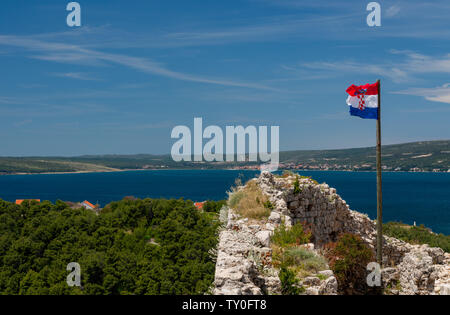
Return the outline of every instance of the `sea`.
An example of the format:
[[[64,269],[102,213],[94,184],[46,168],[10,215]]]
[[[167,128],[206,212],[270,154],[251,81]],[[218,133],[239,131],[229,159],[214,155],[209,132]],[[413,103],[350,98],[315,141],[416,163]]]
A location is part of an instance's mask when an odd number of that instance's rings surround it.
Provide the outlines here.
[[[247,170],[146,170],[103,173],[45,174],[29,175],[8,175],[0,176],[0,199],[13,202],[17,199],[34,199],[49,200],[53,202],[57,200],[78,202],[86,200],[104,206],[109,203],[130,196],[141,198],[182,198],[196,201],[227,199],[227,193],[237,178],[241,178],[242,182],[257,176],[260,172]],[[450,235],[450,173],[429,173],[383,172],[383,221],[397,221],[409,224],[422,224],[436,232]],[[349,204],[351,209],[368,214],[372,219],[376,218],[376,172],[312,171],[300,171],[300,175],[309,176],[321,183],[324,182],[337,189],[337,193]]]

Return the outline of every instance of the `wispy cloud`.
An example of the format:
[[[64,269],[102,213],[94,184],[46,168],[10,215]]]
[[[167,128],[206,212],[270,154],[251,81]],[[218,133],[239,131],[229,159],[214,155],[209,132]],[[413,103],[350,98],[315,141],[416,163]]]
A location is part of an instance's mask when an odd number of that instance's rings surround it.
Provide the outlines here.
[[[435,102],[447,103],[450,104],[450,82],[440,87],[430,88],[416,88],[395,92],[395,94],[411,95],[420,96],[424,97],[427,100]]]
[[[149,59],[119,54],[105,53],[97,50],[87,49],[77,45],[60,43],[49,42],[25,37],[0,35],[0,45],[14,46],[24,48],[31,51],[37,51],[43,54],[32,56],[37,59],[62,63],[92,65],[105,65],[109,63],[117,64],[143,72],[179,80],[202,83],[229,86],[268,90],[275,90],[275,89],[261,84],[244,82],[225,79],[212,78],[191,74],[174,71],[167,68],[162,64]]]
[[[349,24],[361,15],[361,13],[350,13],[328,16],[324,15],[320,15],[309,17],[300,17],[281,15],[247,24],[220,29],[203,29],[195,31],[173,32],[165,34],[162,38],[167,40],[167,44],[186,46],[193,45],[209,45],[230,43],[243,42],[256,42],[279,41],[294,36],[299,36],[312,37],[318,30],[325,33],[330,32],[334,34],[334,29],[337,25],[341,27]],[[315,32],[310,31],[315,30]]]
[[[52,75],[58,77],[74,79],[88,81],[99,81],[101,80],[90,75],[90,74],[78,72],[69,72],[67,73],[52,73]]]
[[[25,120],[19,121],[14,123],[13,125],[16,127],[21,127],[32,123],[32,120],[31,119],[27,119]]]
[[[341,38],[345,37],[341,29],[349,29],[359,22],[366,12],[357,9],[347,10],[342,10],[328,14],[324,14],[323,9],[328,8],[342,8],[342,2],[334,6],[329,3],[321,7],[322,11],[311,14],[289,13],[277,15],[248,18],[232,18],[225,24],[216,25],[197,23],[196,26],[175,24],[164,31],[155,31],[151,33],[131,32],[121,29],[115,29],[107,25],[99,27],[83,27],[74,31],[37,34],[32,35],[32,39],[42,41],[62,42],[69,39],[75,45],[93,49],[116,48],[122,49],[129,48],[168,48],[223,45],[233,43],[266,42],[276,42],[296,38],[336,37]],[[77,59],[74,55],[70,59]],[[360,36],[361,40],[365,38]]]
[[[132,32],[121,29],[114,29],[109,24],[96,27],[87,26],[74,30],[50,33],[36,34],[29,38],[41,41],[61,42],[69,39],[75,45],[93,49],[138,47],[167,48],[214,45],[222,45],[232,43],[267,42],[275,42],[300,38],[321,38],[349,40],[350,33],[352,40],[368,41],[376,37],[391,37],[438,38],[442,40],[448,40],[450,33],[448,26],[448,16],[450,12],[450,6],[447,0],[437,0],[432,3],[424,3],[418,0],[387,0],[382,3],[383,14],[381,19],[388,18],[390,22],[375,32],[368,33],[369,29],[365,23],[367,2],[362,4],[360,0],[348,1],[337,1],[333,2],[320,0],[315,1],[291,0],[249,0],[254,3],[285,8],[275,15],[268,15],[254,16],[250,19],[231,16],[225,24],[217,24],[199,21],[194,27],[190,24],[184,25],[175,23],[163,31],[154,31],[150,33]],[[65,53],[64,57],[69,61],[76,61],[79,56]],[[53,56],[61,60],[63,56]]]
[[[389,7],[388,8],[386,11],[386,17],[390,18],[396,16],[401,10],[400,6],[396,5],[393,5]]]
[[[318,70],[330,73],[334,75],[345,73],[361,73],[363,68],[364,73],[382,76],[387,77],[396,82],[402,82],[406,81],[410,79],[406,71],[398,67],[389,67],[386,65],[373,65],[365,63],[348,61],[342,61],[338,62],[317,62],[305,63],[300,66],[304,68],[312,70]]]
[[[391,50],[391,54],[396,55],[403,55],[403,61],[392,61],[381,63],[372,64],[354,61],[348,61],[316,62],[302,63],[296,66],[283,66],[282,68],[287,71],[308,73],[307,70],[313,71],[314,75],[319,77],[327,74],[330,76],[337,76],[342,74],[355,73],[361,73],[362,69],[366,73],[388,78],[397,83],[412,81],[417,80],[416,76],[420,74],[435,73],[441,73],[450,74],[450,53],[443,56],[428,56],[411,51],[407,51]]]
[[[312,1],[300,0],[250,0],[250,1],[286,9],[295,12],[305,12],[305,14],[311,14],[317,12],[331,16],[338,16],[342,14],[355,14],[355,18],[351,19],[347,18],[346,21],[341,21],[339,25],[331,24],[326,21],[319,28],[311,27],[310,34],[317,37],[332,37],[336,39],[348,39],[349,34],[356,40],[371,40],[375,37],[380,38],[424,38],[428,39],[432,38],[447,41],[450,37],[450,30],[448,26],[448,17],[450,13],[450,4],[448,0],[436,0],[432,1],[412,0],[385,0],[380,2],[382,10],[382,21],[386,18],[389,22],[382,22],[383,26],[376,32],[371,32],[368,37],[367,27],[361,23],[367,15],[366,6],[371,1],[363,2],[356,0],[339,1],[319,0]],[[330,27],[336,26],[339,32],[334,32]]]
[[[407,59],[401,66],[406,70],[415,73],[450,73],[450,55],[449,53],[443,56],[436,57],[434,56],[428,56],[411,51],[391,50],[391,53],[403,55],[407,57]]]

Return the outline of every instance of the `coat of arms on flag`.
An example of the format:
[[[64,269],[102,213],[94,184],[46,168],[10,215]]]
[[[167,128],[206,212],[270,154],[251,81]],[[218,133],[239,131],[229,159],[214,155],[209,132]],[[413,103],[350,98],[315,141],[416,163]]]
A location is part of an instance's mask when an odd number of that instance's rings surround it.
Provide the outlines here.
[[[350,114],[354,116],[358,116],[365,119],[378,119],[378,101],[379,87],[378,83],[362,85],[362,86],[351,85],[346,91],[349,95],[347,99],[347,103],[350,107]]]

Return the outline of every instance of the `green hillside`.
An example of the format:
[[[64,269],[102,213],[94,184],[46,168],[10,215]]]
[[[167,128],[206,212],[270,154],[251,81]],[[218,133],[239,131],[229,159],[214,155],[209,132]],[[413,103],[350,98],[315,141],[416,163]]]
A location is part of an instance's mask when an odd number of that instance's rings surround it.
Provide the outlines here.
[[[0,157],[0,174],[60,172],[71,172],[84,171],[88,172],[136,169],[224,169],[258,165],[259,163],[216,162],[212,163],[200,162],[174,162],[169,155],[156,155],[141,154],[137,155],[94,155],[74,157],[28,157],[24,158],[10,157]],[[447,172],[450,168],[450,140],[443,140],[439,141],[426,141],[383,146],[382,151],[383,166],[385,170],[409,171],[413,170],[422,171],[434,171]],[[286,151],[280,153],[281,168],[340,170],[375,170],[375,147],[332,150],[312,150]]]
[[[392,170],[399,168],[403,171],[408,171],[413,168],[418,168],[425,171],[431,171],[435,168],[446,172],[450,167],[450,140],[445,140],[441,141],[428,141],[382,146],[382,164],[387,168]],[[321,165],[325,164],[346,166],[345,169],[351,169],[357,166],[362,170],[366,170],[375,169],[375,147],[363,148],[332,150],[298,151],[281,152],[280,160],[284,163],[305,163],[311,165]]]
[[[203,294],[208,291],[214,279],[215,262],[214,250],[217,242],[217,231],[218,225],[217,214],[197,211],[192,201],[178,200],[153,199],[135,200],[126,199],[108,204],[98,215],[92,211],[83,208],[73,209],[59,200],[54,205],[47,200],[41,203],[25,202],[21,206],[0,200],[0,295],[120,295],[174,295]],[[68,274],[66,267],[69,262],[77,262],[81,267],[81,287],[69,287],[66,282]]]
[[[4,157],[0,157],[0,174],[23,173],[32,173],[65,172],[93,172],[116,171],[119,169],[109,167],[105,165],[82,162],[79,162],[74,159],[50,158],[24,158]]]

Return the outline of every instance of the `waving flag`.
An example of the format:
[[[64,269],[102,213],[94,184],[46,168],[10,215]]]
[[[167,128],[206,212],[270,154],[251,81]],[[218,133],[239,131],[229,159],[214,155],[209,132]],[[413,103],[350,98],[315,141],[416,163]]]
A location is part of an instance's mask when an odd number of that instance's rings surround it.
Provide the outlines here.
[[[376,83],[363,85],[361,86],[351,85],[346,91],[349,95],[347,103],[350,107],[350,114],[353,116],[358,116],[365,119],[377,119],[376,126],[376,157],[377,179],[377,223],[376,227],[377,231],[377,242],[376,251],[377,263],[381,266],[383,259],[383,248],[382,199],[382,184],[381,139],[381,119],[380,114],[381,100],[380,96],[381,92],[381,84],[379,79]]]
[[[347,99],[347,103],[350,107],[350,114],[354,116],[358,116],[365,119],[378,119],[378,102],[379,86],[378,81],[377,83],[371,84],[362,85],[362,86],[351,85],[346,91],[349,95]]]

